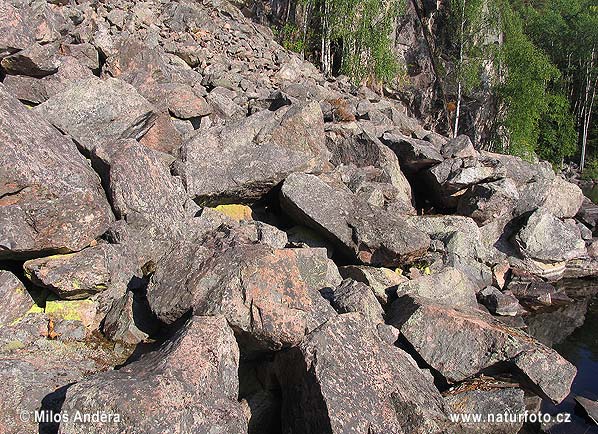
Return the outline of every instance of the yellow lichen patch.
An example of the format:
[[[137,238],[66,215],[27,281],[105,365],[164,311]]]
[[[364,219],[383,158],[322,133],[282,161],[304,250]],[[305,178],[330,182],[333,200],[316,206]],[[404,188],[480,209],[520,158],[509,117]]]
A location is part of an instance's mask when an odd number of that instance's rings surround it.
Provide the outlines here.
[[[252,210],[249,206],[238,204],[228,204],[224,205],[219,205],[214,208],[217,211],[237,221],[248,220],[252,220]]]
[[[10,323],[10,327],[18,324],[19,323],[29,315],[39,314],[43,314],[44,312],[44,308],[35,303],[34,303],[27,312],[21,316],[17,318],[16,318]]]
[[[10,341],[5,344],[2,348],[2,351],[12,351],[20,349],[24,347],[23,343],[17,340],[13,340],[15,341]]]
[[[46,302],[45,313],[50,317],[58,319],[81,321],[85,326],[89,326],[93,322],[96,312],[96,306],[94,302],[90,300],[66,300],[48,299]]]

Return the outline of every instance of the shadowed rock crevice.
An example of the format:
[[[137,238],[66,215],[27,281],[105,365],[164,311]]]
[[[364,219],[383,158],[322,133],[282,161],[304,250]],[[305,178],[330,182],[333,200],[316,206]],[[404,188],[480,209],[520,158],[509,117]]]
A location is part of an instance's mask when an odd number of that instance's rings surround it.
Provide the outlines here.
[[[42,401],[39,410],[40,413],[45,415],[60,414],[68,389],[75,383],[71,383],[57,389],[53,392],[45,396]],[[46,421],[38,423],[38,434],[56,434],[59,432],[60,422]],[[47,415],[48,420],[52,418]]]

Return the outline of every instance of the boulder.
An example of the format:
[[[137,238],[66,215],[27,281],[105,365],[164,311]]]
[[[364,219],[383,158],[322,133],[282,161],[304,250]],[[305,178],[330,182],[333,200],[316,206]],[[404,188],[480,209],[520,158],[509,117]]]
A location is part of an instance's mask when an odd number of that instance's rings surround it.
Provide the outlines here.
[[[54,44],[42,45],[35,43],[23,50],[11,55],[5,57],[0,61],[0,65],[7,74],[16,75],[22,75],[34,77],[43,77],[57,72],[60,62],[58,59],[58,47]]]
[[[584,196],[581,189],[576,185],[567,181],[560,177],[555,177],[546,195],[546,198],[543,207],[556,217],[559,218],[572,218],[577,214],[581,207],[584,200]]]
[[[443,161],[444,159],[440,152],[440,148],[427,141],[411,138],[404,135],[398,131],[384,133],[381,139],[384,144],[394,151],[398,158],[401,165],[407,173],[412,174],[433,166]]]
[[[27,313],[34,303],[31,297],[23,284],[15,275],[8,271],[0,270],[0,328],[4,325],[9,324],[22,317]]]
[[[480,289],[462,272],[456,268],[449,267],[439,272],[428,275],[425,275],[398,285],[397,290],[397,296],[409,294],[434,300],[452,306],[477,308],[476,294]]]
[[[33,109],[64,133],[69,135],[82,147],[88,151],[92,151],[95,147],[105,141],[111,141],[130,138],[139,139],[148,131],[153,124],[157,116],[151,104],[140,95],[132,86],[121,80],[112,78],[101,80],[94,77],[86,80],[82,80],[71,86],[62,92],[51,97],[45,102]]]
[[[511,294],[502,292],[493,286],[489,286],[480,291],[479,296],[480,300],[488,309],[492,314],[503,316],[516,316],[522,309],[516,297]]]
[[[102,244],[87,248],[75,253],[62,255],[57,255],[29,260],[24,263],[25,274],[35,285],[49,289],[62,299],[71,300],[88,298],[92,295],[105,290],[112,284],[112,279],[116,280],[116,273],[123,271],[116,268],[117,254],[114,248],[107,244]]]
[[[530,215],[524,227],[515,236],[514,241],[522,255],[537,261],[548,262],[554,262],[565,261],[584,256],[586,253],[585,243],[574,229],[551,214],[543,209],[539,209]]]
[[[336,166],[353,164],[359,167],[373,166],[382,169],[391,184],[397,188],[399,193],[399,198],[409,204],[412,197],[411,186],[403,174],[396,155],[374,135],[352,123],[347,126],[339,124],[326,125],[326,145],[332,156],[330,161]]]
[[[475,149],[473,145],[469,136],[463,134],[449,140],[443,144],[441,149],[441,153],[444,158],[452,158],[459,157],[457,158],[477,157],[478,153]]]
[[[152,312],[163,322],[171,324],[191,309],[195,314],[207,315],[224,314],[246,351],[269,351],[297,345],[306,334],[334,315],[334,311],[320,294],[319,290],[331,286],[328,282],[328,260],[325,249],[274,249],[261,244],[248,244],[247,240],[218,232],[207,236],[200,247],[194,244],[177,248],[158,265],[147,289],[147,296]]]
[[[215,127],[199,132],[182,146],[180,159],[177,161],[176,170],[181,176],[190,195],[201,204],[236,202],[251,202],[260,198],[292,172],[319,172],[326,166],[328,152],[324,145],[323,122],[322,113],[317,103],[281,107],[276,113],[265,110],[236,122],[228,124],[224,127]]]
[[[373,290],[363,283],[355,281],[351,279],[346,279],[330,293],[330,301],[332,305],[338,313],[360,312],[366,319],[374,324],[379,324],[384,322],[384,312],[380,304],[374,295]]]
[[[340,267],[339,272],[344,279],[350,278],[356,281],[364,283],[372,289],[378,301],[384,305],[388,302],[389,295],[394,294],[398,285],[408,280],[406,277],[390,269],[381,267],[382,268],[367,266],[348,265]]]
[[[276,358],[277,375],[282,386],[283,395],[282,410],[283,432],[320,433],[324,432],[333,433],[440,433],[446,420],[442,398],[434,386],[431,377],[425,375],[405,352],[380,340],[375,329],[358,312],[338,316],[310,334],[300,346],[279,354]]]
[[[495,220],[503,216],[509,217],[512,213],[519,198],[519,194],[516,185],[511,179],[506,178],[496,181],[487,183],[477,184],[469,188],[465,193],[458,201],[457,210],[459,214],[472,217],[478,225],[482,226]]]
[[[10,1],[0,0],[0,16],[4,17],[0,24],[0,60],[9,55],[24,49],[34,43],[34,36],[31,29],[21,11],[12,5]]]
[[[422,256],[429,246],[429,238],[414,227],[399,215],[392,215],[357,198],[346,188],[309,174],[293,174],[287,178],[283,184],[280,195],[281,206],[284,212],[291,216],[297,222],[308,226],[317,231],[330,240],[344,255],[353,257],[365,264],[391,267],[410,262]]]
[[[387,317],[389,323],[400,329],[402,335],[425,362],[450,382],[461,381],[489,367],[498,366],[502,362],[508,362],[536,387],[538,393],[558,403],[567,396],[576,373],[576,368],[553,350],[545,346],[520,330],[508,327],[487,313],[469,308],[454,308],[421,298],[407,295],[400,298],[393,303]]]
[[[82,249],[104,232],[113,217],[98,178],[72,142],[63,136],[39,116],[6,92],[4,86],[0,85],[0,193],[0,258],[26,258],[54,252],[65,253]]]
[[[444,399],[451,414],[462,418],[454,432],[472,434],[517,434],[523,426],[524,420],[519,418],[525,413],[526,409],[523,390],[511,387],[512,388],[480,388],[447,395]],[[481,421],[465,421],[462,417],[470,417],[474,415],[481,415]]]
[[[175,335],[154,352],[144,355],[141,359],[119,369],[105,372],[91,376],[70,387],[67,391],[62,410],[71,414],[92,414],[98,412],[105,414],[118,415],[117,419],[88,423],[72,418],[60,424],[59,433],[80,433],[111,432],[125,430],[138,433],[154,431],[167,432],[209,432],[214,430],[230,433],[247,433],[247,423],[241,407],[237,401],[238,385],[239,350],[232,331],[223,316],[191,317]]]

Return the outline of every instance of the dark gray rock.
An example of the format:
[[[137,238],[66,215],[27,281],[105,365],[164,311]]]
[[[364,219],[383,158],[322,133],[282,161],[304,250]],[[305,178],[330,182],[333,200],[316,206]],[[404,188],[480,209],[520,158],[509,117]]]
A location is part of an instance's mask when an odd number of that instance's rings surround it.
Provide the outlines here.
[[[376,298],[371,288],[361,282],[357,282],[351,279],[345,279],[341,284],[332,291],[330,300],[332,305],[338,313],[342,313],[357,312],[363,314],[366,319],[374,324],[384,323],[384,312],[381,305]]]
[[[307,225],[320,233],[334,243],[337,248],[346,255],[355,257],[364,264],[383,266],[396,266],[402,263],[407,263],[422,256],[429,246],[429,237],[416,229],[401,216],[393,215],[356,198],[344,185],[327,182],[313,175],[293,174],[286,179],[281,190],[281,208],[299,223]]]
[[[423,140],[415,139],[406,136],[397,131],[390,133],[386,133],[381,137],[382,142],[393,150],[398,157],[401,165],[407,173],[414,173],[426,169],[443,161],[444,159],[440,152],[440,147],[436,147],[431,143]]]
[[[80,81],[50,98],[44,103],[36,107],[35,111],[40,114],[64,133],[70,135],[81,146],[88,151],[92,151],[95,147],[105,141],[112,141],[129,138],[139,139],[146,133],[153,124],[157,116],[151,104],[146,100],[130,85],[118,79],[102,80],[95,78]]]
[[[374,294],[380,303],[387,304],[390,293],[395,293],[398,285],[408,280],[406,277],[390,269],[366,266],[349,265],[340,267],[339,271],[342,277],[346,279],[349,278],[364,283],[374,291]]]
[[[575,400],[585,411],[588,416],[593,420],[595,424],[598,424],[598,402],[581,396],[576,396]]]
[[[500,180],[488,183],[477,184],[469,188],[459,200],[457,207],[457,212],[462,215],[470,216],[481,226],[491,222],[503,216],[510,217],[519,199],[519,194],[515,184],[510,178]]]
[[[490,312],[496,315],[507,316],[516,316],[522,309],[516,297],[511,294],[504,293],[492,286],[484,288],[479,294],[479,297],[482,303],[488,308]]]
[[[450,412],[455,415],[464,415],[465,417],[473,415],[481,415],[481,420],[477,422],[461,422],[458,427],[454,427],[456,433],[478,434],[517,434],[523,426],[523,419],[519,420],[520,416],[524,414],[526,409],[523,389],[512,388],[476,389],[445,396],[445,401]]]
[[[38,256],[42,252],[67,252],[80,250],[105,231],[113,217],[98,178],[72,142],[64,137],[43,119],[6,92],[4,86],[0,85],[0,196],[0,258],[10,258]]]
[[[324,144],[323,120],[321,111],[317,103],[281,108],[275,112],[263,111],[237,122],[223,127],[215,127],[198,133],[182,146],[180,159],[177,163],[177,172],[181,175],[189,194],[199,202],[207,204],[222,202],[227,203],[251,202],[260,198],[292,172],[317,172],[323,169],[327,161],[327,151]]]
[[[487,313],[477,310],[465,308],[454,308],[411,296],[403,296],[393,303],[387,317],[389,323],[400,329],[402,335],[413,347],[425,362],[451,382],[461,381],[501,362],[509,362],[533,384],[539,393],[558,403],[568,395],[572,381],[576,374],[576,368],[555,351],[545,346],[520,330],[506,326]]]
[[[282,432],[320,433],[324,432],[335,433],[440,433],[446,420],[442,398],[433,385],[431,378],[423,374],[412,359],[403,351],[380,340],[375,329],[360,314],[352,313],[342,315],[328,322],[308,336],[300,346],[279,354],[276,359],[278,376],[283,388]]]
[[[457,157],[459,158],[474,157],[478,156],[478,152],[474,148],[470,138],[466,135],[459,135],[443,144],[441,149],[441,153],[444,158],[453,158]]]
[[[60,64],[58,57],[58,47],[54,44],[42,45],[35,43],[23,50],[11,55],[5,57],[0,61],[0,65],[6,73],[14,75],[22,75],[34,77],[42,77],[56,73]]]
[[[180,429],[185,432],[207,432],[214,430],[230,433],[247,433],[247,423],[241,407],[237,401],[238,383],[239,350],[232,331],[223,316],[193,317],[168,341],[157,350],[118,370],[110,371],[91,376],[69,388],[62,409],[70,414],[77,412],[92,414],[96,411],[121,415],[118,421],[87,423],[71,419],[60,424],[60,433],[77,433],[114,432],[125,430],[132,433],[146,433],[154,430],[171,432]]]

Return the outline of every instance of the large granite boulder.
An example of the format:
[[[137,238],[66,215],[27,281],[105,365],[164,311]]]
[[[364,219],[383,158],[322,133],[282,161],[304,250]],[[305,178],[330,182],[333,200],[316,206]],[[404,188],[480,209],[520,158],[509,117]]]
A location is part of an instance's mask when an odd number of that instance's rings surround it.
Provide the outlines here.
[[[375,329],[358,312],[338,316],[310,334],[300,346],[279,354],[276,359],[277,371],[283,392],[282,415],[282,433],[300,432],[305,433],[440,433],[446,420],[442,398],[432,383],[432,376],[425,375],[405,352],[380,340]]]
[[[298,222],[314,229],[330,240],[346,256],[353,257],[365,264],[390,267],[409,262],[421,257],[428,247],[430,239],[399,215],[393,215],[380,208],[370,205],[354,196],[350,190],[333,182],[326,182],[317,176],[306,174],[293,174],[286,179],[281,190],[281,206],[284,212]]]
[[[384,312],[381,305],[376,298],[372,289],[363,283],[355,281],[351,279],[346,279],[330,293],[330,301],[332,305],[338,313],[360,312],[366,319],[374,324],[379,324],[384,322]]]
[[[400,329],[402,335],[422,358],[429,365],[450,382],[458,382],[474,375],[487,368],[499,365],[502,362],[508,362],[530,382],[538,393],[558,403],[568,395],[572,381],[576,374],[576,368],[553,350],[545,346],[520,330],[508,327],[487,313],[469,308],[456,308],[441,304],[431,300],[407,295],[400,298],[393,303],[387,318],[389,323]]]
[[[339,272],[344,279],[349,278],[366,284],[373,290],[375,295],[380,303],[385,304],[388,302],[389,296],[394,294],[398,285],[408,280],[408,278],[388,268],[354,265],[345,266],[339,267]]]
[[[0,258],[32,257],[44,252],[68,252],[82,249],[105,231],[113,216],[97,176],[77,149],[74,143],[63,136],[43,119],[6,92],[4,86],[0,84],[0,181]]]
[[[30,45],[34,43],[34,36],[26,21],[27,17],[23,16],[22,12],[11,4],[11,2],[4,0],[0,0],[0,16],[4,17],[0,24],[0,60],[5,57],[18,51],[26,48]]]
[[[145,355],[141,359],[118,370],[109,371],[91,376],[70,387],[67,391],[62,410],[70,414],[81,413],[92,414],[96,412],[118,416],[118,420],[103,421],[88,423],[71,418],[60,424],[60,433],[94,433],[98,432],[115,433],[125,430],[130,433],[165,432],[210,432],[247,433],[247,422],[241,406],[237,401],[238,385],[239,350],[233,333],[223,316],[199,317],[195,316],[188,320],[176,334],[156,351]]]
[[[560,220],[546,210],[540,209],[531,214],[524,226],[515,236],[514,241],[522,255],[541,262],[553,262],[566,261],[586,255],[585,243],[578,232],[569,225]]]
[[[324,143],[323,119],[321,110],[318,103],[310,103],[283,107],[274,112],[265,110],[224,127],[215,127],[199,132],[182,146],[180,159],[175,167],[181,176],[190,195],[197,201],[204,204],[223,202],[227,203],[251,202],[260,198],[292,172],[320,172],[325,166],[328,159],[328,152]]]
[[[430,142],[405,136],[398,129],[384,134],[381,139],[383,143],[393,150],[398,157],[401,165],[407,173],[412,174],[431,167],[442,162],[444,158],[440,152],[440,146],[436,146]]]
[[[457,207],[457,211],[459,214],[472,217],[478,225],[482,226],[504,216],[510,217],[514,209],[519,198],[519,195],[516,184],[510,178],[507,178],[496,181],[487,183],[477,184],[469,188],[459,200]]]
[[[329,265],[325,249],[276,249],[260,244],[249,244],[246,240],[218,232],[207,236],[199,247],[194,244],[176,249],[159,264],[148,286],[147,295],[150,307],[157,318],[166,323],[172,323],[191,309],[195,314],[207,315],[224,314],[246,351],[278,350],[299,344],[304,335],[335,315],[334,311],[318,291],[329,286]]]
[[[157,116],[151,104],[145,99],[129,84],[118,79],[110,78],[104,81],[94,77],[89,79],[79,81],[62,92],[51,97],[45,102],[34,109],[37,112],[64,133],[69,135],[83,148],[90,151],[103,142],[129,138],[138,139],[142,137],[153,124]]]
[[[397,296],[409,294],[435,300],[441,303],[457,307],[461,306],[466,307],[477,308],[476,293],[481,289],[465,274],[457,268],[448,267],[438,272],[416,278],[400,284],[397,288]]]

